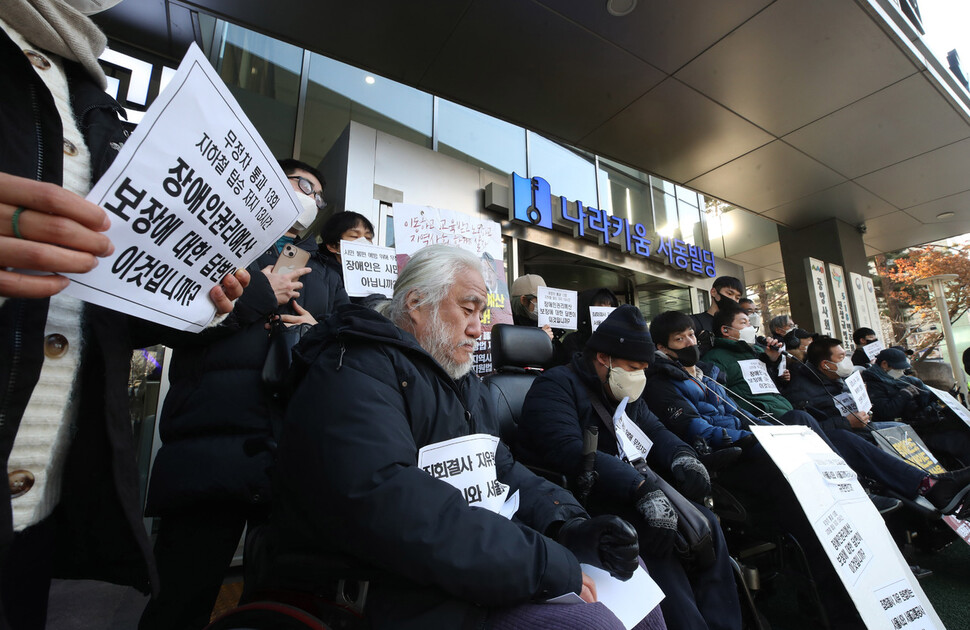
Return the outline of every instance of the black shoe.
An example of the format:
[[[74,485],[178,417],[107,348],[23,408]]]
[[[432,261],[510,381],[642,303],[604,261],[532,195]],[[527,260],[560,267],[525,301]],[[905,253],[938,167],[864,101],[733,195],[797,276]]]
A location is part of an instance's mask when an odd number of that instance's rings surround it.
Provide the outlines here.
[[[868,495],[868,496],[881,515],[886,515],[898,509],[902,506],[902,502],[898,499],[872,494]]]
[[[945,514],[952,514],[970,491],[970,468],[964,468],[959,470],[945,473],[935,476],[936,482],[933,486],[924,496],[940,511]]]

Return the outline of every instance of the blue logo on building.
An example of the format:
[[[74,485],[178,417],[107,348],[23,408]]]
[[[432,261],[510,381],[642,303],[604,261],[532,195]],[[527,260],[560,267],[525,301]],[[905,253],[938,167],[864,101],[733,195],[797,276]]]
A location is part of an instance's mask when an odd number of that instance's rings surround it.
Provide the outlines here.
[[[551,189],[547,181],[539,177],[528,179],[513,173],[513,214],[512,219],[535,225],[547,229],[552,229]]]

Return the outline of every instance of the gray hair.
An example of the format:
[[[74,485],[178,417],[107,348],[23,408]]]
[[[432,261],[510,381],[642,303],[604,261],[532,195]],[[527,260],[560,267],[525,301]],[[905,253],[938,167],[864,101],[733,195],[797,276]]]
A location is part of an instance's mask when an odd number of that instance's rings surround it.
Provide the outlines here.
[[[789,314],[784,314],[776,316],[769,321],[769,328],[771,332],[774,332],[776,328],[786,328],[791,318]]]
[[[392,299],[380,305],[379,312],[399,326],[405,327],[410,326],[409,309],[407,303],[408,296],[416,291],[419,301],[411,308],[418,308],[428,304],[437,305],[444,300],[454,284],[456,275],[461,272],[470,269],[481,273],[481,265],[479,257],[472,253],[455,247],[443,245],[431,245],[420,250],[411,257],[397,279]]]

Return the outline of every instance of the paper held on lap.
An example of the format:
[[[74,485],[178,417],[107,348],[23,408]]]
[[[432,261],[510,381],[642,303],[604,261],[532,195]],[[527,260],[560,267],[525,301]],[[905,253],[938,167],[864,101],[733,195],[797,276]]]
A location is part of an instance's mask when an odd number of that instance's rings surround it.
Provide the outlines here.
[[[200,332],[212,319],[216,311],[207,293],[226,275],[251,263],[291,227],[301,210],[293,190],[270,150],[198,47],[192,43],[173,79],[151,106],[110,167],[86,198],[106,210],[112,222],[107,234],[116,248],[111,256],[100,259],[98,267],[84,274],[65,274],[71,281],[64,294],[181,330]]]

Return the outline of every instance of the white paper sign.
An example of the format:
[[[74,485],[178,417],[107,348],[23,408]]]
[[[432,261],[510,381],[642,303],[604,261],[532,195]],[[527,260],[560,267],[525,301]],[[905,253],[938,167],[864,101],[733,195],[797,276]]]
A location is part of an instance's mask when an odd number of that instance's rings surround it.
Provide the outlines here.
[[[903,558],[878,512],[844,466],[844,462],[810,428],[799,426],[751,426],[752,430],[790,485],[826,554],[846,588],[867,628],[894,627],[886,624],[887,609],[883,600],[891,593],[907,588],[911,590],[906,611],[920,605],[927,625],[914,627],[943,630],[944,626]],[[848,492],[832,491],[842,485],[853,486]]]
[[[425,446],[418,451],[418,466],[432,476],[460,490],[469,506],[483,508],[510,518],[514,515],[514,510],[503,508],[507,500],[518,502],[518,492],[512,498],[508,497],[509,486],[497,481],[495,455],[500,438],[486,434],[473,434]]]
[[[970,411],[951,395],[948,392],[928,386],[926,387],[932,392],[967,425],[970,426]]]
[[[833,400],[841,415],[844,417],[859,410],[851,393],[847,392],[833,397]]]
[[[588,564],[581,564],[581,570],[595,582],[598,601],[603,603],[623,624],[626,629],[630,630],[646,617],[665,598],[662,590],[642,567],[638,567],[631,578],[625,582],[612,577],[608,572]]]
[[[157,98],[103,177],[94,186],[86,199],[106,209],[112,221],[107,234],[116,250],[89,273],[67,275],[72,281],[64,294],[181,330],[199,332],[209,323],[216,311],[207,293],[226,275],[248,265],[289,229],[302,209],[275,158],[198,47],[192,43],[174,78]]]
[[[876,341],[868,343],[868,344],[862,347],[870,363],[875,359],[876,355],[884,349],[884,346],[881,341],[876,340]]]
[[[858,410],[865,413],[870,412],[872,405],[860,371],[856,370],[852,375],[844,379],[847,385]]]
[[[597,327],[616,309],[613,307],[609,307],[589,306],[592,331],[596,331]]]
[[[779,361],[777,372],[777,376],[781,377],[784,373],[787,368],[787,362],[786,355],[782,354]]]
[[[641,459],[645,460],[653,444],[652,440],[644,433],[636,423],[625,414],[625,409],[630,397],[624,397],[618,405],[613,417],[614,429],[619,451],[631,462]]]
[[[739,360],[738,362],[744,379],[754,395],[771,393],[775,394],[779,393],[766,368],[766,365],[758,359]]]
[[[577,327],[577,291],[540,286],[537,289],[537,302],[538,324],[540,328],[546,325],[556,328],[574,331]]]
[[[932,630],[935,626],[930,615],[928,615],[919,597],[905,580],[901,580],[874,590],[873,595],[877,599],[885,614],[886,628],[913,630]]]
[[[382,294],[389,299],[392,295],[398,273],[395,249],[373,245],[363,241],[349,241],[340,240],[341,264],[345,289],[350,297],[363,297],[374,294]]]

